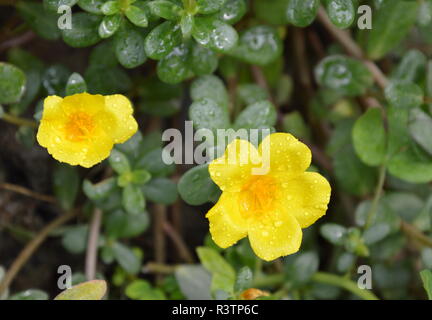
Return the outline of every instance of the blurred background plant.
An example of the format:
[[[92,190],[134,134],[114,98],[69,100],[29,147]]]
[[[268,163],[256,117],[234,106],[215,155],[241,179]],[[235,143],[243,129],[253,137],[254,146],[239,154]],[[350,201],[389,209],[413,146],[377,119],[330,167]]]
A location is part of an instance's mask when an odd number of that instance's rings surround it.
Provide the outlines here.
[[[4,299],[49,299],[57,295],[58,265],[71,265],[74,285],[92,279],[106,279],[109,299],[419,299],[432,298],[432,84],[432,0],[381,0],[153,0],[59,0],[27,1],[1,0],[0,67],[0,279],[0,297]],[[164,128],[184,128],[184,120],[193,120],[196,129],[262,128],[291,133],[307,144],[313,152],[312,170],[318,170],[331,181],[333,192],[328,214],[305,232],[300,253],[267,263],[253,255],[247,239],[224,251],[217,247],[209,236],[205,214],[221,193],[209,177],[207,166],[166,165],[162,160]],[[130,141],[116,147],[108,160],[88,170],[55,162],[34,140],[46,95],[64,96],[86,91],[95,94],[123,93],[133,101],[141,130]],[[373,290],[360,290],[357,284],[359,265],[371,265]],[[359,5],[372,7],[372,30],[360,30],[357,25]],[[60,5],[72,7],[72,29],[60,30],[57,25]],[[99,281],[96,296],[103,296]],[[59,298],[76,297],[74,291]]]

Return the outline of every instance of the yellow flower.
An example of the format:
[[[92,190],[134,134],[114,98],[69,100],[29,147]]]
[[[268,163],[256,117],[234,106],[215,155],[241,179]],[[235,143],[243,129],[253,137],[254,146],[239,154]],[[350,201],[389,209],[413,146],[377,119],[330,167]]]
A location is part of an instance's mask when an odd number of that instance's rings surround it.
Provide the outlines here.
[[[129,100],[121,94],[106,96],[81,93],[63,98],[56,96],[50,96],[45,99],[43,114],[37,134],[37,140],[40,145],[48,149],[48,151],[56,160],[74,165],[80,165],[88,168],[100,162],[109,156],[114,144],[126,142],[137,130],[138,126],[133,116],[133,109]]]
[[[210,232],[215,243],[225,249],[244,237],[248,236],[252,248],[258,257],[268,261],[297,252],[300,246],[302,238],[302,228],[308,227],[325,214],[330,198],[331,188],[327,180],[318,173],[306,172],[311,162],[311,152],[309,148],[290,134],[282,133],[274,133],[264,139],[257,150],[254,146],[245,140],[234,140],[227,148],[223,156],[212,161],[209,166],[210,176],[223,192],[218,202],[206,215],[210,223]],[[261,166],[266,161],[268,165],[268,173],[259,175],[255,174],[253,169]]]

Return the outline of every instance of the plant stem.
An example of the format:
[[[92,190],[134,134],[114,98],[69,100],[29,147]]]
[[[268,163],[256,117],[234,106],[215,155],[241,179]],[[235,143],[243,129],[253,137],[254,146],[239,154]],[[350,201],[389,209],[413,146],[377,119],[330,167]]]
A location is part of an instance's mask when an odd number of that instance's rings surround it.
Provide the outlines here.
[[[374,293],[369,290],[365,289],[360,289],[355,282],[350,279],[328,273],[322,272],[318,272],[313,275],[311,279],[316,282],[322,283],[342,288],[366,300],[378,300]],[[283,284],[285,277],[283,274],[274,274],[270,275],[256,278],[253,284],[254,287],[272,287],[278,285]]]
[[[0,284],[0,296],[7,289],[23,266],[44,241],[53,230],[64,224],[76,216],[78,213],[75,209],[58,217],[53,221],[41,230],[24,248],[17,257],[9,268],[3,279]]]
[[[183,6],[189,14],[190,13],[194,13],[196,9],[197,5],[195,0],[183,0]]]
[[[38,193],[24,187],[12,184],[6,183],[1,183],[0,185],[0,189],[2,189],[18,193],[38,200],[47,202],[52,203],[56,203],[56,199],[54,197]]]
[[[320,272],[316,272],[312,277],[313,281],[334,286],[343,288],[358,296],[365,300],[379,300],[377,296],[371,291],[366,289],[360,289],[356,283],[347,278],[346,278],[328,273]]]
[[[365,65],[373,75],[375,81],[382,89],[386,88],[388,83],[388,79],[375,63],[369,60],[365,59],[363,51],[351,37],[347,31],[339,29],[330,21],[324,8],[320,6],[318,13],[318,19],[323,25],[344,48],[347,53],[358,59],[362,60]]]
[[[3,113],[0,117],[0,119],[2,119],[7,122],[20,126],[26,126],[34,128],[37,128],[38,126],[37,122],[30,120],[18,117],[7,113]]]
[[[85,265],[85,271],[86,277],[88,281],[95,279],[97,266],[97,254],[99,238],[101,221],[102,217],[102,212],[100,209],[96,208],[93,213],[92,221],[91,221],[88,239],[88,243],[87,247]]]
[[[401,224],[401,228],[402,232],[403,232],[410,237],[416,240],[421,244],[428,247],[432,248],[432,239],[430,238],[424,234],[414,226],[402,220]]]
[[[378,206],[379,200],[380,200],[384,185],[385,181],[386,173],[386,162],[385,162],[380,166],[379,173],[378,184],[377,184],[374,197],[372,203],[371,207],[367,215],[365,226],[366,230],[372,223],[375,217]]]

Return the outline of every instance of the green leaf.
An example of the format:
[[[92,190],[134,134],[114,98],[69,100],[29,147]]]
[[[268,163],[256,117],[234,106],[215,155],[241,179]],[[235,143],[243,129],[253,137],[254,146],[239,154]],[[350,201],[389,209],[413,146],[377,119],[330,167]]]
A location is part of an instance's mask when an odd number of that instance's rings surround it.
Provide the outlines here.
[[[253,274],[250,268],[246,266],[244,267],[243,267],[239,270],[235,284],[234,290],[237,292],[240,292],[252,287]]]
[[[349,271],[352,267],[355,262],[356,258],[353,254],[348,252],[344,252],[338,259],[337,264],[337,270],[342,273],[345,273]]]
[[[80,180],[76,168],[68,165],[62,165],[58,164],[54,172],[53,181],[54,193],[56,197],[62,208],[66,210],[70,210],[74,205],[75,200],[79,189],[80,184]]]
[[[228,108],[229,100],[227,91],[224,84],[221,79],[213,75],[206,75],[195,79],[191,86],[190,90],[190,94],[193,101],[197,101],[206,98],[211,99],[217,103],[217,104],[226,109]]]
[[[188,39],[189,39],[192,34],[194,23],[194,18],[192,14],[187,13],[183,13],[180,20],[180,25],[183,36],[183,38]]]
[[[217,54],[213,51],[198,44],[195,44],[192,49],[192,51],[189,57],[188,64],[189,68],[198,76],[210,74],[214,73],[218,66],[218,59]]]
[[[96,184],[92,184],[89,180],[84,180],[83,185],[83,191],[88,198],[94,201],[99,200],[101,200],[107,198],[116,187],[116,179],[113,177],[104,180]]]
[[[247,5],[245,0],[227,0],[223,6],[218,12],[216,15],[218,19],[232,25],[236,23],[242,19],[242,18],[246,13],[247,9]]]
[[[235,121],[235,126],[239,128],[254,129],[271,127],[276,124],[277,116],[276,109],[272,103],[268,101],[264,100],[255,103],[249,106],[239,114]]]
[[[84,253],[87,246],[88,226],[86,225],[79,225],[68,228],[63,235],[62,240],[62,244],[70,253],[77,254]]]
[[[371,245],[376,243],[380,241],[389,235],[391,231],[391,226],[385,223],[378,223],[371,226],[368,229],[367,228],[363,234],[363,239],[365,244],[367,245]]]
[[[159,78],[164,82],[171,84],[176,84],[181,82],[187,78],[192,75],[189,69],[188,60],[190,49],[188,45],[184,43],[174,48],[173,47],[173,51],[159,61],[157,67],[157,73]]]
[[[18,48],[14,48],[8,51],[8,60],[17,67],[21,69],[25,74],[26,80],[24,92],[20,99],[18,103],[13,104],[9,106],[9,112],[18,115],[22,114],[33,101],[38,93],[41,86],[41,76],[43,68],[43,64],[39,59],[28,52]],[[0,89],[2,93],[5,91]]]
[[[164,293],[162,290],[154,288],[150,285],[150,283],[144,280],[135,280],[129,284],[126,288],[125,292],[128,297],[135,300],[165,300],[166,298]]]
[[[196,0],[196,2],[198,6],[198,12],[204,14],[210,14],[220,10],[226,1],[227,0]]]
[[[42,76],[42,84],[48,95],[54,95],[65,96],[65,89],[68,79],[70,75],[70,71],[63,65],[56,64],[51,66],[46,69]]]
[[[422,278],[423,285],[427,293],[429,300],[432,300],[432,271],[428,270],[424,270],[420,272],[421,280]]]
[[[212,283],[211,288],[213,293],[216,290],[223,290],[229,293],[233,292],[236,279],[236,272],[232,267],[218,252],[213,249],[205,247],[197,247],[197,253],[202,264],[212,275]]]
[[[94,280],[86,282],[74,286],[62,292],[53,299],[55,300],[101,300],[104,296],[106,292],[107,288],[107,283],[103,280]]]
[[[300,27],[305,27],[309,25],[314,21],[317,14],[320,3],[320,0],[290,0],[288,7],[286,12],[288,21],[294,25]]]
[[[141,234],[149,228],[150,222],[149,216],[147,212],[142,212],[138,214],[129,214],[121,210],[115,210],[115,211],[108,213],[104,221],[107,235],[111,238],[117,239],[120,238],[130,238],[135,237]]]
[[[175,277],[183,294],[190,300],[211,300],[210,290],[211,284],[211,276],[202,266],[198,265],[182,265],[175,269]]]
[[[373,59],[379,59],[386,55],[391,50],[395,48],[406,36],[416,21],[418,6],[418,2],[414,1],[394,0],[390,1],[384,1],[380,8],[374,12],[373,28],[370,31],[366,48],[368,56]]]
[[[170,205],[176,202],[177,198],[177,187],[176,183],[169,179],[165,178],[155,178],[148,183],[143,186],[143,191],[146,199],[153,202],[161,204]]]
[[[330,20],[339,28],[347,28],[351,26],[355,19],[356,15],[356,8],[352,0],[327,0],[327,10]]]
[[[120,64],[126,68],[134,68],[139,66],[143,64],[147,59],[145,52],[144,45],[144,40],[139,32],[131,28],[128,28],[117,33],[114,39],[114,48],[115,54]]]
[[[423,27],[427,27],[432,21],[432,1],[428,0],[427,0],[420,2],[420,7],[418,11],[417,19],[417,23],[421,26]]]
[[[319,63],[315,70],[315,76],[319,84],[331,89],[337,90],[344,95],[355,96],[364,94],[367,88],[371,87],[373,83],[373,79],[370,72],[363,63],[355,59],[340,55],[334,55],[332,56],[328,56]]]
[[[185,202],[191,205],[197,206],[216,199],[220,195],[220,191],[217,185],[213,181],[210,177],[208,170],[208,165],[201,165],[193,168],[186,172],[181,178],[178,183],[178,190],[181,197]]]
[[[409,122],[408,124],[409,128],[409,132],[412,138],[427,152],[432,156],[432,118],[426,113],[419,108],[415,108],[410,111]]]
[[[120,2],[119,2],[115,0],[111,0],[113,1],[108,1],[104,3],[101,7],[101,10],[103,14],[108,15],[113,15],[119,12],[120,10]]]
[[[426,65],[426,56],[420,51],[416,49],[411,49],[405,53],[401,61],[395,70],[392,74],[392,80],[397,80],[407,82],[413,82],[417,80],[421,76],[424,69]]]
[[[175,164],[166,164],[163,160],[163,152],[166,152],[161,148],[157,148],[147,152],[140,156],[135,165],[138,168],[142,168],[146,170],[151,173],[152,177],[162,177],[167,176],[171,174],[175,171]]]
[[[107,38],[112,36],[119,28],[121,24],[122,20],[122,16],[119,14],[115,14],[113,15],[105,16],[99,26],[98,31],[100,37],[103,38]]]
[[[85,81],[83,77],[78,73],[73,73],[69,78],[66,85],[66,95],[72,95],[85,92],[87,91],[87,86]]]
[[[42,3],[31,2],[27,1],[20,1],[16,3],[16,7],[21,16],[30,27],[32,29],[41,37],[48,40],[57,40],[61,34],[57,24],[59,16],[56,13],[45,10]]]
[[[309,140],[310,138],[310,133],[311,135],[310,129],[306,124],[301,114],[297,111],[293,111],[293,112],[286,114],[283,119],[283,130],[291,134],[298,138],[303,139]]]
[[[88,86],[88,92],[94,94],[103,94],[107,95],[112,94],[117,94],[121,92],[125,92],[131,88],[132,84],[131,80],[128,75],[124,70],[114,66],[107,67],[106,65],[92,65],[86,70],[85,75],[85,79]]]
[[[374,169],[363,164],[356,155],[354,148],[350,145],[344,145],[346,146],[334,155],[333,163],[336,179],[341,189],[351,194],[360,196],[368,194],[374,189],[376,182],[376,173]],[[348,131],[348,138],[350,134]]]
[[[198,129],[207,129],[211,130],[222,129],[228,128],[230,124],[229,120],[229,116],[228,112],[214,101],[211,99],[205,98],[195,102],[190,106],[189,111],[189,117],[193,122],[194,127]]]
[[[143,185],[147,183],[151,178],[151,174],[146,170],[139,169],[131,172],[132,177],[131,178],[131,182],[139,185]]]
[[[356,153],[363,162],[371,166],[376,166],[383,163],[386,153],[386,147],[387,139],[381,111],[379,108],[372,108],[367,110],[365,114],[358,118],[354,126],[352,133],[353,142]]]
[[[132,169],[131,168],[129,161],[126,155],[123,153],[115,149],[113,149],[109,158],[109,162],[113,169],[119,174],[126,173],[124,172],[128,172]]]
[[[236,44],[238,40],[238,36],[237,32],[233,27],[226,23],[213,17],[199,17],[194,19],[194,24],[192,34],[195,40],[200,44],[213,50],[220,52],[225,53],[233,49]]]
[[[149,3],[149,6],[152,13],[157,16],[167,20],[176,20],[180,17],[181,7],[170,1],[166,0],[156,0]]]
[[[303,284],[310,280],[313,274],[318,271],[319,261],[318,255],[314,252],[305,252],[295,256],[293,263],[286,264],[286,268],[285,273],[289,280],[296,285]]]
[[[63,39],[69,46],[77,48],[86,47],[93,45],[100,41],[100,37],[98,31],[99,24],[101,23],[101,18],[95,15],[83,12],[79,12],[72,15],[72,19],[73,23],[71,29],[62,29],[62,35]]]
[[[347,232],[346,228],[340,225],[332,223],[327,223],[323,225],[322,226],[320,230],[320,234],[327,240],[333,244],[338,245],[342,245],[344,242],[345,237]]]
[[[105,0],[78,0],[78,6],[84,10],[90,13],[97,14],[103,14],[101,9],[102,5],[107,1]]]
[[[131,5],[126,9],[125,14],[126,16],[129,20],[131,22],[135,25],[139,27],[147,27],[148,25],[148,18],[146,14],[145,10],[139,7]]]
[[[399,108],[415,108],[419,106],[423,103],[423,91],[417,84],[409,82],[396,81],[392,81],[385,89],[385,95],[388,102],[393,106]]]
[[[287,23],[287,16],[286,14],[290,0],[274,0],[270,1],[266,0],[255,0],[253,4],[254,13],[256,17],[270,24],[277,25],[283,25]]]
[[[258,102],[269,99],[269,97],[267,91],[263,88],[256,84],[242,84],[238,86],[238,97],[240,101],[247,105],[251,105],[257,102]]]
[[[48,300],[48,294],[44,291],[36,289],[30,289],[15,294],[10,296],[8,300]]]
[[[57,13],[57,11],[59,7],[64,5],[68,6],[72,8],[78,1],[79,0],[43,0],[43,4],[45,9]]]
[[[410,109],[404,108],[390,107],[388,111],[389,137],[389,151],[390,159],[388,169],[391,174],[403,180],[414,183],[425,183],[432,180],[432,163],[431,158],[412,141],[409,133],[408,126]]]
[[[122,199],[122,203],[123,207],[128,213],[136,215],[141,214],[145,210],[146,204],[144,196],[139,186],[129,184],[123,188]]]
[[[255,26],[244,31],[241,35],[237,46],[229,53],[237,58],[245,62],[262,66],[269,64],[282,55],[282,41],[276,30],[272,27],[264,25],[259,26]]]
[[[26,77],[23,71],[13,65],[6,63],[0,62],[0,104],[8,104],[18,102],[23,95],[25,90],[26,81]]]
[[[176,24],[170,21],[166,21],[155,28],[148,34],[145,40],[145,51],[148,57],[156,60],[160,60],[166,56],[177,46],[182,43],[182,36],[180,27]]]
[[[131,249],[124,245],[116,241],[112,247],[114,256],[116,260],[125,271],[130,274],[136,274],[140,271],[141,263],[139,258]]]

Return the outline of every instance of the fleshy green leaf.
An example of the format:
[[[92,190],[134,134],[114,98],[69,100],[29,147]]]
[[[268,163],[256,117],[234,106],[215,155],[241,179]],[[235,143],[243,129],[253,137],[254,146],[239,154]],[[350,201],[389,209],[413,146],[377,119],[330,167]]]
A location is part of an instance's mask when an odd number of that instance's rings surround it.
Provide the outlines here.
[[[235,126],[238,128],[254,129],[271,127],[275,125],[277,116],[275,107],[271,102],[264,100],[255,103],[249,106],[239,114],[235,121]]]
[[[188,171],[183,175],[179,181],[178,186],[178,190],[181,197],[185,202],[191,205],[201,205],[207,202],[217,200],[217,198],[220,194],[220,190],[210,177],[208,170],[208,165],[201,165],[193,168]]]
[[[221,9],[224,4],[227,0],[196,0],[196,2],[198,6],[198,12],[204,14],[208,14],[213,13]]]
[[[139,257],[128,247],[118,242],[115,242],[112,248],[113,250],[114,257],[116,260],[125,271],[130,274],[136,274],[140,271],[141,263]]]
[[[0,62],[0,104],[6,104],[13,103],[19,101],[24,93],[26,82],[26,77],[23,71],[13,65],[6,63]]]
[[[230,124],[228,112],[221,106],[217,104],[214,100],[207,98],[203,98],[203,99],[196,101],[190,106],[189,111],[189,117],[193,122],[194,127],[198,129],[205,129],[214,130],[219,129],[228,128]]]
[[[87,86],[85,81],[82,76],[78,73],[73,73],[69,78],[67,83],[66,86],[66,95],[71,95],[86,92],[87,90]]]
[[[330,19],[337,27],[342,28],[347,28],[352,25],[356,16],[356,8],[354,4],[353,0],[327,0],[327,11]]]
[[[393,106],[399,108],[405,108],[409,109],[419,107],[423,102],[423,90],[417,84],[409,82],[397,81],[393,81],[385,88],[385,95],[388,102]]]
[[[145,40],[145,49],[147,56],[155,60],[159,60],[168,55],[174,48],[180,44],[182,40],[182,36],[180,27],[174,23],[169,21],[166,21],[155,28],[148,34]]]
[[[74,286],[62,292],[53,299],[55,300],[101,300],[104,296],[106,292],[107,288],[107,283],[103,280],[94,280],[86,282]]]
[[[72,208],[79,189],[80,181],[76,168],[65,164],[66,165],[57,165],[57,166],[54,172],[53,182],[54,188],[54,192],[58,201],[63,209],[68,210]]]
[[[131,5],[126,9],[125,14],[126,16],[129,20],[131,22],[135,25],[139,27],[147,27],[148,25],[148,18],[144,9],[141,8],[133,5]]]
[[[174,48],[173,47],[173,51],[159,61],[157,67],[157,73],[160,79],[164,82],[171,84],[176,84],[181,82],[187,78],[191,75],[191,71],[189,69],[188,61],[190,49],[188,45],[184,43]]]
[[[373,79],[371,74],[364,64],[358,60],[340,55],[335,55],[324,58],[318,65],[315,70],[315,75],[318,83],[328,88],[340,91],[342,94],[350,96],[355,96],[363,94],[367,88],[369,88],[373,83]]]
[[[122,16],[119,14],[115,14],[113,15],[105,16],[99,26],[98,32],[100,37],[103,38],[107,38],[113,35],[119,28],[121,24],[122,20]]]
[[[426,113],[419,108],[416,108],[410,111],[409,125],[409,132],[412,138],[427,152],[432,156],[432,118]]]
[[[317,14],[320,2],[319,0],[290,0],[288,7],[286,12],[288,21],[294,25],[300,27],[305,27],[311,24],[314,20]]]
[[[80,48],[90,46],[100,41],[100,37],[98,31],[99,24],[101,23],[101,18],[95,15],[83,12],[79,12],[72,15],[72,21],[73,21],[71,29],[62,29],[62,35],[64,42],[65,42],[72,47]]]
[[[237,32],[233,27],[226,23],[220,20],[216,19],[212,17],[199,17],[194,19],[194,24],[192,34],[196,41],[202,45],[216,51],[225,53],[229,51],[236,45],[238,40],[238,36]]]
[[[143,193],[139,187],[135,185],[129,184],[123,188],[122,200],[122,204],[124,208],[128,213],[136,215],[140,214],[144,211],[146,206],[146,202]]]
[[[386,134],[382,117],[381,110],[377,108],[370,108],[365,114],[358,118],[354,126],[352,134],[354,147],[358,156],[363,162],[371,166],[376,166],[381,164],[384,160],[386,153]]]
[[[137,31],[131,28],[128,28],[117,33],[114,39],[114,48],[115,54],[120,64],[126,68],[134,68],[139,66],[143,64],[147,59],[145,52],[144,45],[144,40],[141,34]]]

